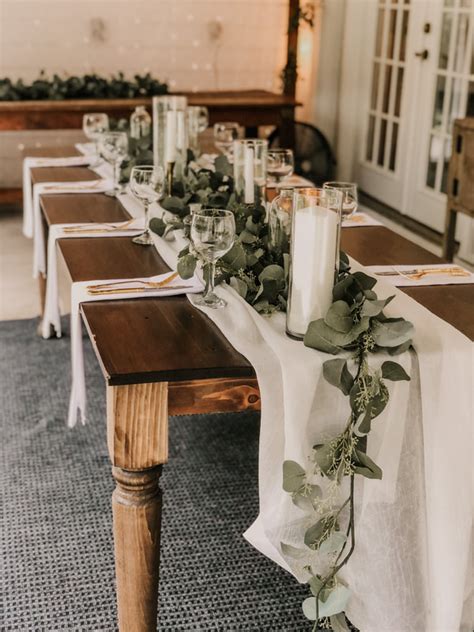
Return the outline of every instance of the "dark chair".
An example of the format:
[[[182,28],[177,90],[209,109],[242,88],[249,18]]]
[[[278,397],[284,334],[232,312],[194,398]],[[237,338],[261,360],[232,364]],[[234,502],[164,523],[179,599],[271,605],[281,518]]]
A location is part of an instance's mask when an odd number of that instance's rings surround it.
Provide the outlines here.
[[[295,166],[295,173],[310,180],[316,185],[321,186],[323,182],[333,180],[335,171],[336,161],[332,150],[325,136],[315,126],[305,123],[295,122],[295,144],[294,148]],[[269,148],[280,148],[279,130],[275,129],[268,138]]]

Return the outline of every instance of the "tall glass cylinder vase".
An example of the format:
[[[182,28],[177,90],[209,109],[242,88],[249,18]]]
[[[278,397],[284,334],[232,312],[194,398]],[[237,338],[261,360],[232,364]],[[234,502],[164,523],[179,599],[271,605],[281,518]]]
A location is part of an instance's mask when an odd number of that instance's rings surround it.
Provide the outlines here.
[[[234,169],[235,191],[238,202],[250,204],[265,204],[265,190],[267,171],[267,156],[268,144],[267,140],[253,139],[234,140],[233,152],[234,154]]]
[[[162,167],[167,175],[172,170],[173,176],[180,177],[186,163],[187,146],[186,121],[187,100],[185,96],[168,96],[153,97],[152,103],[153,113],[153,143],[154,165]]]
[[[208,127],[209,121],[209,114],[207,108],[202,106],[188,106],[187,111],[187,128],[188,146],[192,151],[195,157],[199,157],[200,153],[199,134],[203,132]]]
[[[294,189],[290,257],[290,278],[286,325],[287,333],[294,338],[303,338],[308,328],[309,323],[325,316],[332,302],[332,293],[339,265],[339,248],[342,205],[342,193],[333,189],[306,188],[308,189]]]

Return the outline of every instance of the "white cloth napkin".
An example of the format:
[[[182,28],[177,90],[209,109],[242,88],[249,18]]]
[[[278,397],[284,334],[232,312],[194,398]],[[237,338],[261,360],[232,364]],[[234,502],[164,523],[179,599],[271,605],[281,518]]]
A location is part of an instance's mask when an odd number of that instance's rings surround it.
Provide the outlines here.
[[[43,224],[41,216],[40,196],[44,194],[66,194],[89,193],[98,193],[107,191],[113,187],[113,181],[106,179],[98,180],[69,183],[62,182],[54,183],[39,183],[34,185],[33,190],[33,235],[34,239],[33,250],[33,277],[36,278],[41,274],[45,274],[46,270],[46,260]]]
[[[96,223],[87,225],[92,229],[96,230],[101,227],[105,229],[112,226],[117,229],[112,232],[89,232],[85,231],[80,233],[69,232],[64,229],[76,226],[86,226],[83,224],[66,224],[52,225],[49,230],[47,255],[48,259],[44,312],[41,327],[42,336],[45,340],[51,337],[51,326],[54,327],[56,337],[61,337],[62,333],[61,326],[58,289],[57,256],[56,243],[58,239],[71,238],[112,237],[119,237],[123,236],[132,237],[141,233],[144,229],[144,218],[137,218],[131,223],[127,225],[126,230],[120,230],[120,226],[126,222],[119,222],[111,223],[107,225]]]
[[[92,155],[95,159],[96,155],[96,148],[95,143],[91,142],[88,142],[84,143],[77,143],[75,144],[75,148],[80,152],[85,155]]]
[[[353,215],[347,218],[343,218],[342,226],[343,228],[358,227],[381,226],[382,224],[381,222],[367,214],[363,212],[358,212]]]
[[[426,286],[441,285],[470,284],[474,283],[474,274],[468,270],[457,265],[451,263],[447,264],[415,265],[379,266],[368,266],[367,269],[369,273],[380,279],[384,279],[386,282],[398,287],[409,286]],[[455,269],[464,272],[466,276],[455,276],[445,273],[435,273],[427,274],[419,279],[410,279],[408,275],[411,271],[434,270],[444,269],[446,270]],[[385,275],[379,276],[377,272],[394,272],[394,275]]]
[[[392,317],[402,315],[415,325],[416,358],[407,353],[396,358],[412,376],[412,381],[389,383],[390,404],[376,422],[370,436],[368,452],[384,471],[383,481],[358,480],[357,537],[356,553],[343,573],[354,591],[347,612],[354,624],[365,632],[395,631],[412,632],[458,632],[460,626],[472,523],[472,363],[473,345],[469,339],[397,289],[379,280],[377,288],[380,297],[396,296],[385,312]],[[280,541],[294,544],[301,535],[301,513],[282,489],[282,463],[287,458],[303,463],[319,439],[333,436],[348,415],[347,400],[322,378],[322,363],[331,356],[309,349],[285,336],[283,314],[264,319],[230,288],[221,287],[216,290],[228,303],[228,308],[220,310],[202,309],[221,330],[235,348],[246,357],[256,370],[262,401],[259,466],[260,516],[244,536],[260,551],[303,580],[301,563],[281,556]],[[155,236],[156,247],[169,266],[174,267],[179,246]],[[363,268],[353,261],[354,270]],[[371,363],[385,359],[380,356]]]
[[[86,420],[86,404],[87,404],[85,383],[83,349],[80,310],[80,304],[84,302],[117,300],[171,296],[187,293],[194,293],[203,291],[203,284],[196,278],[184,281],[178,277],[169,283],[169,289],[163,290],[138,292],[131,295],[121,293],[102,295],[90,295],[87,291],[87,286],[120,281],[128,281],[131,286],[139,286],[136,279],[119,279],[73,283],[71,289],[71,346],[72,382],[68,418],[68,426],[73,427],[77,422],[78,415],[83,424]],[[139,280],[158,282],[162,281],[173,273],[169,272],[165,274],[149,277],[143,277]],[[186,285],[188,289],[174,288],[172,286],[181,286]]]
[[[69,166],[85,166],[89,165],[93,158],[91,156],[79,155],[78,156],[55,158],[48,158],[26,157],[23,162],[23,234],[29,238],[33,238],[33,202],[31,180],[31,169],[38,167]]]

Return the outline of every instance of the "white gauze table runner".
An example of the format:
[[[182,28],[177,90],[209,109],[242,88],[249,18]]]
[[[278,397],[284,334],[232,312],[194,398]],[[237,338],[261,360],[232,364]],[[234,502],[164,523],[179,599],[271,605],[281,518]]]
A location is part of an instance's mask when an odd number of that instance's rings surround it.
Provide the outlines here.
[[[51,326],[53,326],[57,337],[62,337],[61,326],[58,287],[57,256],[56,244],[58,239],[69,238],[116,237],[126,236],[131,238],[144,230],[143,206],[128,193],[120,198],[122,203],[134,221],[127,226],[127,231],[99,232],[90,233],[84,232],[80,234],[64,231],[73,226],[85,226],[85,224],[64,224],[52,225],[49,230],[47,252],[47,273],[44,312],[41,327],[42,336],[46,339],[51,336]],[[105,225],[90,223],[91,229]],[[124,222],[111,223],[116,226]],[[132,228],[135,232],[130,232]]]
[[[383,481],[357,480],[357,551],[343,573],[353,592],[347,611],[354,624],[365,632],[458,632],[460,628],[472,525],[472,363],[473,345],[469,339],[397,289],[380,281],[375,288],[381,297],[397,295],[386,311],[388,315],[404,317],[414,323],[416,354],[406,353],[396,358],[412,376],[411,382],[389,382],[390,406],[374,421],[367,452],[384,469]],[[261,316],[228,286],[216,290],[229,304],[222,310],[202,309],[240,353],[248,359],[256,371],[262,400],[259,469],[260,515],[244,536],[257,548],[301,580],[306,579],[300,562],[283,557],[279,542],[295,543],[304,534],[303,514],[282,489],[282,463],[286,458],[304,463],[315,443],[331,437],[341,430],[349,412],[347,399],[322,377],[322,365],[330,356],[308,348],[284,335],[284,315]],[[169,266],[174,269],[182,240],[175,244],[155,236],[155,245]],[[381,363],[386,357],[382,354],[370,361]],[[353,269],[363,269],[355,261]]]

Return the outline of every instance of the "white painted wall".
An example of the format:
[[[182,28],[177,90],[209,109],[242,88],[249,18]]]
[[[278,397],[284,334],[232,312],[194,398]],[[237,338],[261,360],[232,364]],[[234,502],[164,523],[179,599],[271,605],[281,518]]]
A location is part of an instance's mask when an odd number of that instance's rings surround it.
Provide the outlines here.
[[[31,82],[43,68],[49,74],[80,74],[94,72],[107,75],[123,70],[127,76],[150,71],[157,79],[168,80],[171,90],[260,89],[280,90],[279,75],[286,59],[286,36],[288,13],[288,0],[0,0],[0,77],[21,78]],[[3,133],[0,139],[0,186],[18,186],[20,175],[18,164],[21,145],[49,145],[57,142],[57,132]],[[61,136],[60,142],[69,144],[74,136],[69,132]],[[221,32],[218,38],[212,36],[212,30]]]

